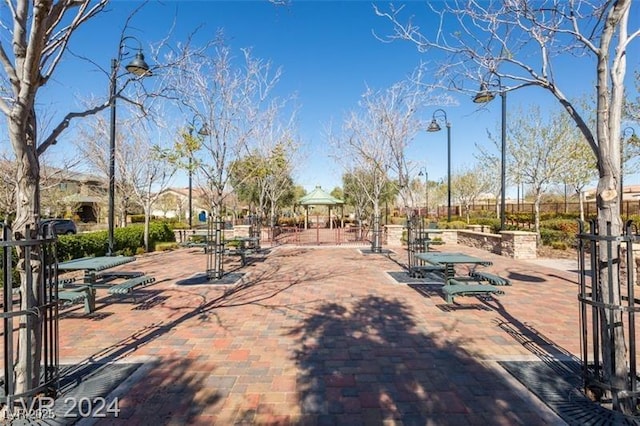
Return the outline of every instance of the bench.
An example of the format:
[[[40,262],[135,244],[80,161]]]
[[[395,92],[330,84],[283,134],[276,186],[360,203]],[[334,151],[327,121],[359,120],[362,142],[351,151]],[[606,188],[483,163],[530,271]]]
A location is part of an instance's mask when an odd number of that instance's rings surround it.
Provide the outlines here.
[[[452,303],[454,298],[458,296],[465,296],[483,294],[503,294],[505,293],[495,286],[487,284],[483,284],[478,281],[459,281],[455,279],[449,279],[448,283],[441,288],[445,296],[446,303]]]
[[[184,242],[180,244],[182,247],[191,248],[206,248],[209,244],[206,242],[194,242],[190,241],[188,242]]]
[[[246,256],[254,253],[254,249],[232,248],[230,249],[225,249],[224,254],[227,255],[236,256],[240,256],[243,267],[246,263]]]
[[[425,238],[417,238],[415,239],[415,243],[419,245],[427,245],[425,246],[434,245],[441,245],[445,244],[445,242],[441,240],[432,239],[428,237],[423,237]]]
[[[143,275],[141,276],[135,277],[127,280],[121,283],[113,285],[108,288],[108,293],[114,295],[120,295],[131,294],[135,302],[135,297],[133,294],[133,290],[139,287],[155,282],[155,278]]]
[[[105,278],[134,278],[139,277],[144,275],[144,273],[140,271],[111,271],[107,272],[103,272],[96,275],[96,277]]]
[[[480,280],[486,281],[493,285],[500,286],[507,286],[511,285],[510,281],[507,279],[494,274],[482,271],[470,271],[469,276],[474,278]]]
[[[69,305],[77,303],[84,302],[84,309],[85,313],[90,313],[94,312],[95,308],[95,294],[93,289],[89,286],[80,286],[78,287],[74,287],[68,290],[58,292],[58,302],[62,301]]]
[[[67,278],[59,278],[57,281],[57,287],[60,288],[64,288],[69,284],[75,283],[76,279],[75,277],[69,277]]]
[[[409,275],[415,278],[424,278],[423,273],[436,272],[443,272],[447,269],[444,265],[428,263],[423,264],[425,265],[416,265],[412,266]]]

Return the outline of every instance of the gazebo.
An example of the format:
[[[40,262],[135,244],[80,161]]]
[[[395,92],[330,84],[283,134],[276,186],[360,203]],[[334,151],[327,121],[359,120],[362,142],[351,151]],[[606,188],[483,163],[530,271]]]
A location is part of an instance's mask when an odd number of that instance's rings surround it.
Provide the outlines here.
[[[316,186],[312,192],[299,199],[298,204],[305,207],[305,229],[308,229],[309,210],[309,206],[323,205],[328,207],[329,213],[329,220],[330,228],[333,228],[333,223],[331,219],[331,211],[332,207],[337,206],[343,207],[345,201],[335,198],[323,190],[320,186]],[[342,214],[340,215],[342,226]]]

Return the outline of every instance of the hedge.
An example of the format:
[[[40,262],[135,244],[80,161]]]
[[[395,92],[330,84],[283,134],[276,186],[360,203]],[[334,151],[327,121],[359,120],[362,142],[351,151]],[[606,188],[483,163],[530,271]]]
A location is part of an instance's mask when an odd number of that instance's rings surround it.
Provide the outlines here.
[[[62,235],[58,237],[57,252],[59,262],[83,257],[94,256],[102,256],[106,255],[108,246],[108,231],[96,231],[94,232],[77,234],[75,235]],[[118,228],[114,229],[114,248],[115,254],[130,255],[136,254],[143,251],[144,243],[144,225],[135,224],[122,228]],[[166,223],[158,222],[151,222],[149,230],[149,247],[152,251],[158,242],[175,242],[175,236],[173,232]]]

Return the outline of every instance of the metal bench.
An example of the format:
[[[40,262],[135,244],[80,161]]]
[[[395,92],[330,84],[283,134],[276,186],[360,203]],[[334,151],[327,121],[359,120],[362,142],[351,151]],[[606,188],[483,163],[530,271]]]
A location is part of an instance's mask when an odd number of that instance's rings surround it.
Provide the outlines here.
[[[486,281],[493,285],[500,286],[508,286],[512,283],[507,279],[494,274],[482,271],[471,271],[469,274],[470,277],[480,280]]]
[[[64,291],[58,291],[58,302],[69,305],[77,303],[84,302],[84,309],[85,313],[92,313],[95,309],[95,291],[89,286],[77,286]]]
[[[246,263],[246,256],[254,253],[255,250],[251,249],[245,249],[238,247],[239,248],[235,248],[225,249],[224,254],[227,255],[236,256],[240,256],[243,267]]]
[[[426,263],[422,265],[416,265],[412,266],[410,272],[410,276],[417,278],[424,278],[424,273],[435,272],[440,272],[444,273],[446,269],[445,265],[435,264],[430,263]]]
[[[103,272],[96,274],[96,278],[104,278],[102,279],[111,278],[134,278],[139,277],[144,275],[144,273],[140,271],[106,271],[108,272]]]
[[[57,281],[57,287],[60,288],[66,288],[68,284],[71,284],[75,282],[77,278],[73,277],[68,277],[66,278],[59,278]]]
[[[121,283],[113,285],[108,288],[108,293],[114,295],[122,295],[131,294],[135,302],[135,298],[133,290],[139,287],[147,285],[151,283],[155,282],[155,278],[143,275],[125,281]]]
[[[442,287],[442,293],[443,291],[447,303],[452,303],[454,298],[458,296],[465,296],[483,294],[503,294],[505,293],[495,286],[487,284],[483,284],[478,281],[459,281],[455,279],[449,279],[447,284]]]

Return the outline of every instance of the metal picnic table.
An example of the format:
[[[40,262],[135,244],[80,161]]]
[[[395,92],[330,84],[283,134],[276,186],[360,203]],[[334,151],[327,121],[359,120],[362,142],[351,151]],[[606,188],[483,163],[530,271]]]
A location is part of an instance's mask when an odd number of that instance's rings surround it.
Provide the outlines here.
[[[475,295],[490,296],[496,294],[504,294],[500,287],[504,285],[510,285],[509,280],[487,272],[474,270],[477,265],[488,266],[492,265],[491,261],[484,260],[473,256],[461,253],[428,252],[428,253],[417,253],[415,257],[428,264],[422,268],[432,268],[444,274],[444,285],[442,288],[443,295],[447,303],[453,303],[454,297]],[[455,265],[463,264],[474,265],[468,276],[456,276]]]
[[[492,265],[491,261],[484,260],[473,256],[461,253],[437,252],[428,252],[424,253],[418,253],[414,256],[422,261],[435,266],[443,266],[444,270],[445,284],[451,279],[455,278],[456,274],[455,270],[455,266],[461,264],[466,264],[486,266]]]
[[[96,272],[103,271],[118,266],[135,261],[135,257],[131,256],[100,256],[96,257],[88,257],[76,259],[64,262],[58,263],[58,270],[67,271],[76,271],[80,270],[84,271],[83,281],[85,284],[92,285],[96,283]]]
[[[136,257],[128,256],[102,256],[98,257],[86,257],[58,263],[57,267],[59,271],[82,271],[84,272],[82,285],[69,287],[69,291],[58,291],[58,297],[62,300],[82,300],[81,297],[85,299],[85,312],[89,313],[94,312],[95,308],[97,276],[98,272],[107,270],[114,267],[134,261]],[[129,272],[122,274],[132,274]]]

